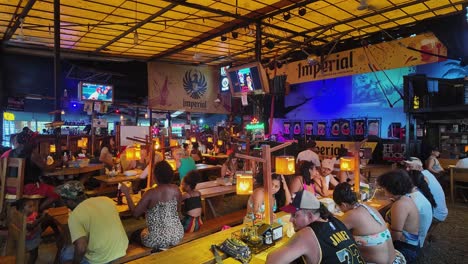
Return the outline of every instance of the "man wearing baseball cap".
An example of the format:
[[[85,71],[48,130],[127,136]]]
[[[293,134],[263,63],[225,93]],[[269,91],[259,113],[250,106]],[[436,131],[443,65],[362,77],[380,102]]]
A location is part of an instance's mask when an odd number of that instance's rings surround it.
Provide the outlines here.
[[[290,220],[293,224],[296,232],[286,245],[273,251],[268,255],[266,263],[289,263],[301,257],[304,258],[305,263],[343,263],[347,261],[355,263],[365,263],[349,230],[345,227],[343,223],[334,217],[317,199],[314,194],[307,191],[302,191],[297,193],[292,203],[280,209],[291,214]]]
[[[414,170],[419,171],[423,174],[426,181],[437,205],[437,206],[433,208],[433,217],[438,221],[444,221],[448,215],[448,211],[446,203],[445,196],[443,189],[441,185],[434,175],[428,170],[424,170],[422,162],[419,158],[415,157],[410,157],[409,159],[403,162],[406,167],[408,171]]]
[[[84,187],[80,181],[69,181],[62,185],[56,187],[56,193],[59,194],[64,203],[73,211],[69,214],[68,223],[72,245],[63,247],[61,254],[61,263],[108,263],[125,255],[128,245],[128,238],[124,229],[114,202],[109,197],[97,197],[86,199],[84,192]]]

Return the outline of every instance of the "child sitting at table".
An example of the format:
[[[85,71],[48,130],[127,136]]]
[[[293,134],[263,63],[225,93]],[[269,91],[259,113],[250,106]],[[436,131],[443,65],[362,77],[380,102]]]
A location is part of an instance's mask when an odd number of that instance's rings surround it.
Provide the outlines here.
[[[201,217],[202,210],[201,201],[201,193],[195,190],[196,185],[202,180],[198,172],[194,170],[192,170],[184,177],[181,183],[182,199],[183,203],[182,213],[184,216],[181,221],[184,228],[184,232],[187,233],[198,231],[203,224]]]
[[[46,214],[39,215],[35,208],[33,200],[29,199],[18,199],[15,203],[17,210],[25,214],[26,218],[27,225],[26,244],[26,249],[29,253],[28,263],[35,263],[38,257],[38,248],[41,241],[41,237],[42,231],[46,229],[49,225],[54,231],[54,235],[58,235],[59,231],[57,227],[50,216]]]

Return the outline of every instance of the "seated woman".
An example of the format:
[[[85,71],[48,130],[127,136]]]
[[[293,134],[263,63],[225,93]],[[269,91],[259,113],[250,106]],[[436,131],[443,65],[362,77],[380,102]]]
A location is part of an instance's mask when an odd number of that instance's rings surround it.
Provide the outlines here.
[[[291,201],[291,196],[288,190],[288,187],[285,180],[283,175],[277,174],[272,174],[272,195],[270,198],[270,202],[273,207],[273,211],[276,212],[280,205],[289,204]],[[264,198],[264,187],[259,187],[254,190],[247,203],[247,213],[244,222],[251,221],[254,219],[263,219],[263,215],[265,211]],[[284,197],[285,201],[276,201],[275,196],[281,188],[285,191]]]
[[[115,164],[114,163],[114,157],[115,153],[114,152],[115,142],[113,137],[106,137],[102,140],[101,144],[101,148],[99,156],[99,161],[103,163],[104,163],[105,168],[111,170]]]
[[[227,177],[228,178],[232,178],[234,177],[236,172],[238,169],[238,160],[236,156],[235,158],[235,154],[234,152],[229,155],[227,160],[226,160],[222,166],[221,171],[221,178]]]
[[[125,184],[121,184],[121,190],[127,198],[128,206],[134,217],[138,217],[146,213],[147,227],[141,231],[140,238],[143,245],[155,249],[167,248],[179,244],[184,235],[184,230],[179,218],[179,214],[181,197],[181,193],[178,186],[172,183],[174,177],[174,173],[171,166],[165,160],[156,164],[154,170],[154,175],[157,186],[146,191],[136,206],[133,201],[130,192],[130,188]]]
[[[441,165],[438,159],[438,158],[440,155],[439,149],[436,147],[432,147],[431,153],[427,160],[426,161],[426,166],[428,170],[438,178],[442,177],[444,174],[444,169]]]
[[[391,235],[384,220],[378,211],[364,204],[358,202],[355,194],[348,183],[340,183],[335,188],[333,195],[333,199],[338,207],[345,213],[342,221],[345,225],[352,233],[360,251],[361,255],[367,263],[404,263],[404,257],[400,252],[395,250],[391,239]]]
[[[202,154],[200,150],[199,149],[199,144],[196,142],[194,142],[192,146],[191,155],[196,164],[201,163],[202,163]]]
[[[419,239],[420,247],[422,248],[424,244],[427,234],[432,223],[433,215],[433,209],[436,205],[436,203],[429,188],[427,183],[424,179],[423,174],[419,171],[412,170],[408,172],[408,174],[414,187],[412,191],[411,196],[415,203],[419,213]]]
[[[315,166],[313,162],[307,161],[303,161],[300,166],[300,174],[294,177],[290,184],[290,190],[291,195],[293,199],[295,195],[298,191],[306,190],[316,195],[316,188],[314,184],[314,178],[320,177],[318,171]]]
[[[59,199],[59,195],[55,191],[55,187],[44,182],[42,176],[44,171],[50,171],[55,169],[56,164],[47,164],[41,156],[39,152],[39,143],[35,138],[36,134],[31,131],[27,126],[17,135],[17,147],[10,152],[9,157],[14,158],[21,158],[25,159],[24,171],[23,194],[30,196],[39,195],[47,198],[40,204],[39,209],[40,212],[50,207],[53,203]],[[16,188],[7,188],[6,193],[16,193]]]
[[[325,197],[330,195],[333,193],[329,190],[330,188],[330,184],[335,187],[338,183],[339,182],[335,179],[333,174],[331,174],[334,168],[335,159],[324,159],[322,162],[320,177],[316,177],[314,180],[316,186],[316,190],[318,194]]]
[[[377,181],[378,185],[384,189],[385,195],[395,201],[386,216],[386,219],[388,223],[395,249],[396,249],[402,253],[408,263],[414,262],[418,256],[420,251],[419,242],[419,215],[417,207],[410,194],[412,193],[413,186],[409,177],[405,171],[401,170],[394,170],[389,172],[385,173],[378,177]]]
[[[184,178],[181,183],[180,188],[182,192],[182,199],[183,203],[182,212],[183,216],[182,223],[185,233],[193,232],[198,231],[203,224],[201,217],[202,210],[201,199],[201,193],[195,189],[197,184],[201,181],[201,177],[197,171],[190,171]]]

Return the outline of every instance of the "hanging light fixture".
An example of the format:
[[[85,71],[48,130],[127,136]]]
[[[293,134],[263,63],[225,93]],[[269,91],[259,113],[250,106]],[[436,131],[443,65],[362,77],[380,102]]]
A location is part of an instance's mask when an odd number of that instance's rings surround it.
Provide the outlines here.
[[[223,144],[223,140],[218,140],[217,143],[218,146],[222,146]]]
[[[190,137],[190,141],[191,143],[195,143],[197,141],[195,136],[191,136],[193,137]]]
[[[360,0],[360,5],[356,8],[359,10],[364,10],[368,9],[369,5],[368,6],[367,0]]]
[[[137,30],[135,30],[134,33],[134,38],[133,39],[134,45],[137,45],[139,41],[139,38]]]
[[[212,136],[208,136],[207,138],[207,142],[209,143],[213,143],[213,137]]]
[[[298,13],[300,16],[304,16],[306,13],[306,9],[307,8],[303,7],[298,10]]]
[[[283,17],[285,21],[288,21],[291,17],[291,15],[289,11],[284,13],[283,12]]]
[[[232,32],[231,33],[232,37],[234,38],[232,39],[237,39],[238,37],[238,32],[234,31]]]
[[[272,49],[275,47],[275,43],[271,40],[270,39],[266,39],[265,42],[265,47],[266,47],[271,50]]]
[[[227,37],[224,35],[221,36],[221,41],[223,42],[227,40]]]

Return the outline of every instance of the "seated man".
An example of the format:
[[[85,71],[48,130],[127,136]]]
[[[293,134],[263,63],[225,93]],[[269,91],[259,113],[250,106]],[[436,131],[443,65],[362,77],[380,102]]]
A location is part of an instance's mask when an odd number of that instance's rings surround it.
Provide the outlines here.
[[[108,263],[125,255],[128,245],[128,239],[118,213],[114,202],[109,197],[97,197],[86,199],[84,192],[84,186],[78,181],[69,181],[62,185],[56,187],[56,191],[60,196],[63,201],[72,211],[69,216],[68,223],[72,245],[67,246],[62,249],[61,258],[61,263]]]
[[[343,223],[334,217],[332,215],[323,204],[321,204],[313,194],[307,191],[301,191],[296,194],[293,203],[280,209],[291,214],[290,220],[293,224],[296,232],[292,238],[283,246],[275,250],[268,255],[266,263],[291,263],[296,259],[302,257],[306,263],[321,263],[325,264],[330,263],[365,263],[349,230],[345,227]]]

